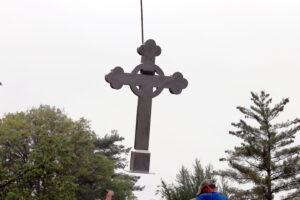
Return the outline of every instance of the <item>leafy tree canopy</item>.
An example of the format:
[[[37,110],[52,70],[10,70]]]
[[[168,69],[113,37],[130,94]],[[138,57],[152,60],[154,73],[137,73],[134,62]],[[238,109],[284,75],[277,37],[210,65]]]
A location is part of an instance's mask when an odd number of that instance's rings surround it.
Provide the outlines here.
[[[128,164],[125,157],[130,149],[124,147],[121,143],[124,138],[120,137],[116,131],[101,138],[96,135],[91,129],[88,121],[82,118],[78,121],[74,121],[66,116],[61,110],[54,107],[46,106],[40,106],[38,109],[34,108],[26,112],[21,112],[10,114],[6,114],[0,121],[0,199],[11,200],[17,199],[44,200],[73,200],[77,199],[84,200],[93,200],[97,197],[104,198],[106,188],[114,190],[117,199],[136,199],[131,191],[138,190],[144,189],[136,184],[139,177],[135,176],[131,176],[118,172]]]

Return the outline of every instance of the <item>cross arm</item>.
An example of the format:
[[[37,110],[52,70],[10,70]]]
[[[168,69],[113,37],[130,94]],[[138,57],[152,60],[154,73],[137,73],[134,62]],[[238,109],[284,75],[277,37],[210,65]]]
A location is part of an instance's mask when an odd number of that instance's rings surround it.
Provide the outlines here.
[[[110,73],[105,76],[105,80],[109,83],[110,83],[110,86],[114,89],[119,89],[124,85],[131,85],[135,82],[133,77],[132,76],[133,74],[128,73],[124,73],[124,70],[120,67],[115,67]]]
[[[182,90],[186,88],[188,84],[188,82],[179,71],[170,76],[150,75],[139,74],[125,73],[124,74],[124,70],[120,67],[115,67],[110,73],[105,76],[105,80],[109,83],[110,83],[111,87],[115,89],[120,89],[123,85],[136,86],[142,86],[151,85],[152,87],[161,88],[169,88],[170,92],[173,94],[180,94]]]
[[[166,80],[162,86],[165,88],[169,88],[170,92],[173,94],[180,94],[182,90],[186,88],[188,86],[188,82],[183,76],[180,72],[176,72],[170,77],[166,77]]]
[[[105,76],[105,80],[109,83],[110,83],[110,86],[115,89],[120,89],[123,85],[136,86],[142,86],[149,85],[150,83],[151,86],[156,85],[155,82],[160,81],[152,75],[152,76],[140,74],[130,73],[124,73],[124,70],[120,67],[115,67],[110,73]]]

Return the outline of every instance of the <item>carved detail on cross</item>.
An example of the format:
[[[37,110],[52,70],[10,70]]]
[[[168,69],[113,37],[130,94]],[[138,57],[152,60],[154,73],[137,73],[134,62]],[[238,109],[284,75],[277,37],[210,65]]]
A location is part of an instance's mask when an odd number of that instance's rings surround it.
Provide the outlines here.
[[[138,103],[136,124],[135,143],[134,148],[139,151],[147,151],[149,146],[150,123],[151,119],[151,113],[152,99],[161,93],[164,88],[168,88],[172,94],[180,94],[182,90],[186,88],[188,84],[188,82],[179,71],[170,76],[165,76],[163,71],[155,63],[155,57],[161,55],[161,48],[157,46],[154,40],[147,40],[144,44],[139,47],[137,51],[142,56],[140,65],[136,66],[134,70],[130,73],[124,73],[124,70],[120,67],[114,68],[110,73],[105,76],[105,80],[109,83],[112,88],[119,89],[124,85],[129,85],[133,93],[138,96]],[[146,158],[146,163],[150,161],[150,153],[140,153],[132,153],[132,159],[139,159]],[[149,163],[147,165],[142,165],[139,167],[131,166],[132,171],[149,172]],[[130,163],[134,165],[135,161]]]

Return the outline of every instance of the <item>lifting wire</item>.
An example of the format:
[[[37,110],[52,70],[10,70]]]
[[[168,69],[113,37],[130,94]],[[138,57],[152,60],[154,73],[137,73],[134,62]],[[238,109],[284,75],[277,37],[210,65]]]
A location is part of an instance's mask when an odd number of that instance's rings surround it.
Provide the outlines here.
[[[144,42],[144,32],[143,17],[143,4],[142,0],[140,0],[141,15],[141,29],[142,41],[142,45]]]

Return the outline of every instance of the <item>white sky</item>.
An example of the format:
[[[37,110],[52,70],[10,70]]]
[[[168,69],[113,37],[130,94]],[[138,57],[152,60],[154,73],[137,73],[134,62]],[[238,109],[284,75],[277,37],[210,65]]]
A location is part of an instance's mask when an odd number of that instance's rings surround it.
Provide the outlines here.
[[[156,175],[143,175],[139,183],[147,186],[143,192],[136,193],[139,199],[161,199],[154,194],[161,178],[167,181],[173,181],[181,165],[191,166],[196,157],[205,165],[211,162],[217,170],[226,166],[217,160],[224,155],[224,150],[233,148],[239,141],[228,133],[231,128],[231,123],[239,120],[243,116],[234,108],[239,105],[246,106],[250,104],[250,91],[258,92],[263,89],[270,93],[276,103],[284,97],[290,97],[290,102],[281,119],[292,119],[299,116],[300,88],[300,0],[188,0],[144,0],[145,39],[153,38],[162,49],[162,53],[156,60],[157,65],[161,67],[168,76],[179,70],[189,82],[189,86],[178,96],[172,95],[166,90],[153,100],[150,141],[151,161],[151,171]],[[115,128],[124,137],[126,146],[133,146],[137,103],[137,98],[126,85],[120,90],[112,90],[103,78],[116,66],[120,66],[127,72],[132,71],[134,67],[140,63],[140,57],[135,50],[141,44],[139,0],[88,0],[84,1],[74,0],[0,0],[0,81],[4,84],[0,88],[0,114],[25,110],[44,103],[66,109],[66,113],[74,119],[82,117],[91,120],[92,127],[101,137]]]

